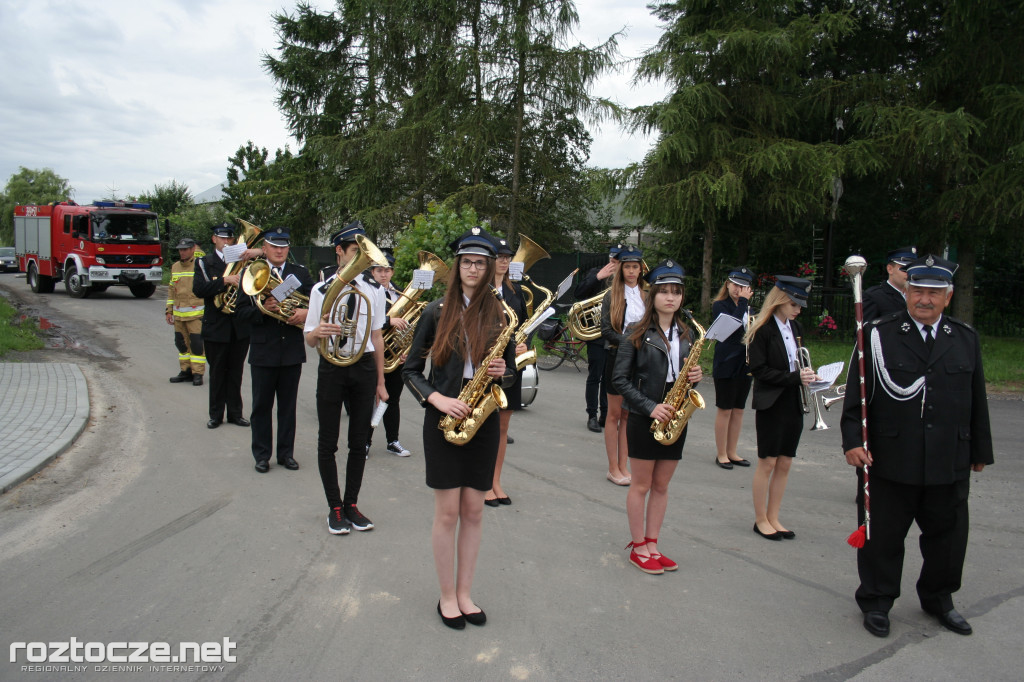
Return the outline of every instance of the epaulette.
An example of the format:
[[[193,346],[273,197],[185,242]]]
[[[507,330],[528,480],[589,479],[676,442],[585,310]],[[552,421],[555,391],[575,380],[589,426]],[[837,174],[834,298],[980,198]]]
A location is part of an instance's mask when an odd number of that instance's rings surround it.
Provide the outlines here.
[[[872,320],[868,322],[874,326],[878,326],[884,324],[894,321],[900,318],[902,314],[902,310],[898,312],[894,312]]]
[[[321,282],[317,285],[317,290],[321,295],[325,295],[329,287],[330,280],[325,281]]]
[[[368,268],[367,270],[363,271],[362,276],[363,281],[364,281],[376,288],[380,288],[381,284],[374,279]]]
[[[953,317],[947,315],[943,315],[942,320],[943,325],[944,323],[949,322],[964,328],[976,334],[977,332],[972,325]]]

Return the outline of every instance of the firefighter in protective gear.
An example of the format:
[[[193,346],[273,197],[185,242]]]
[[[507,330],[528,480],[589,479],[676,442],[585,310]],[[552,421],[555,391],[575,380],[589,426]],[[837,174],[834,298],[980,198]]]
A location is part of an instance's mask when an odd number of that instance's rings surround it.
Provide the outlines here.
[[[204,299],[194,295],[192,286],[197,246],[193,239],[183,237],[177,246],[180,260],[174,263],[171,270],[172,274],[169,286],[165,313],[166,321],[175,328],[175,344],[179,352],[178,356],[180,371],[178,375],[170,378],[170,382],[177,383],[191,381],[194,386],[202,386],[206,361],[201,333],[204,310]]]

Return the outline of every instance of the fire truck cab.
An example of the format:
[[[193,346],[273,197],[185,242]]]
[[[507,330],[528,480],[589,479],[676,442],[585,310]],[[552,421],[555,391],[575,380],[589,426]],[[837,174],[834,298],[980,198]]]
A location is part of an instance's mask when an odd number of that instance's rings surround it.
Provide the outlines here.
[[[14,218],[16,253],[19,265],[33,291],[39,293],[51,293],[57,280],[63,281],[69,295],[76,298],[84,298],[94,291],[103,291],[112,285],[128,286],[134,297],[149,298],[163,277],[158,215],[148,210],[151,205],[131,202],[95,202],[91,205],[79,205],[71,200],[50,205],[16,206]]]

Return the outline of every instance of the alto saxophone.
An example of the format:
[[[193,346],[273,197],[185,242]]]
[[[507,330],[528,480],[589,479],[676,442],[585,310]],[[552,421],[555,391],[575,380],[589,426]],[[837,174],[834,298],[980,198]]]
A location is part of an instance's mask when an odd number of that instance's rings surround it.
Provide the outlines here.
[[[487,373],[489,364],[491,360],[502,356],[505,348],[512,338],[518,323],[518,318],[512,309],[506,304],[497,290],[492,285],[491,293],[497,297],[508,318],[508,324],[498,336],[492,348],[482,361],[471,379],[459,394],[458,399],[468,405],[471,409],[470,415],[464,418],[458,418],[448,415],[441,419],[438,428],[442,430],[447,441],[456,445],[462,445],[468,443],[495,409],[507,407],[507,399],[502,389]]]
[[[705,408],[705,402],[701,395],[694,389],[688,378],[689,371],[698,363],[704,342],[705,329],[696,322],[689,311],[683,311],[698,332],[699,337],[692,345],[688,356],[675,381],[662,402],[671,406],[675,411],[674,416],[664,424],[657,420],[653,420],[650,430],[655,440],[662,445],[671,445],[677,441],[691,416],[696,410]]]

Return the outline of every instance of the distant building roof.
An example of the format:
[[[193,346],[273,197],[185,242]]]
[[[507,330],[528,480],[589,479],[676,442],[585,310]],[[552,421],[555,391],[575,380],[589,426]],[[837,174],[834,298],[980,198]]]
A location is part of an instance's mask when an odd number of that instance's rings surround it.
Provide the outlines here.
[[[198,194],[194,198],[194,204],[203,204],[216,203],[222,201],[225,197],[223,192],[229,184],[225,181]]]

